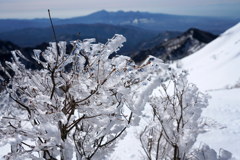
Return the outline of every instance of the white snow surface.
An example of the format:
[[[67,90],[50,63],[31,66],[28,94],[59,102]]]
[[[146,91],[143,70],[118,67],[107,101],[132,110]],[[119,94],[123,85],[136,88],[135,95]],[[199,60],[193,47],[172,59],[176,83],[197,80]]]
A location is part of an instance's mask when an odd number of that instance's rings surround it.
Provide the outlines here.
[[[195,53],[183,59],[179,62],[182,66],[182,68],[188,70],[189,74],[188,78],[191,83],[195,83],[201,91],[205,92],[211,96],[208,107],[203,110],[202,117],[208,117],[214,121],[208,132],[199,135],[195,147],[199,147],[199,145],[205,143],[218,152],[222,148],[233,153],[233,157],[240,160],[240,88],[227,89],[227,86],[233,86],[238,82],[240,82],[240,23],[239,23],[222,34],[216,39]],[[119,142],[115,152],[108,159],[121,160],[134,160],[143,159],[142,155],[143,153],[140,142],[137,136],[138,134],[146,124],[147,118],[143,116],[139,126],[128,128],[127,135]],[[148,105],[146,105],[145,114],[149,114],[151,112]]]
[[[202,143],[206,143],[212,148],[218,151],[221,147],[233,153],[234,157],[239,160],[240,158],[240,92],[240,88],[228,89],[227,90],[227,86],[232,86],[239,82],[240,76],[240,70],[239,72],[240,64],[240,23],[236,24],[236,25],[225,32],[218,38],[210,43],[200,50],[192,55],[185,58],[181,60],[182,68],[189,70],[189,81],[196,84],[200,89],[200,90],[205,91],[212,97],[209,101],[209,106],[203,111],[202,115],[205,117],[209,117],[217,122],[219,125],[208,132],[201,134],[198,138],[198,142],[196,146]]]
[[[196,84],[200,89],[204,90],[208,90],[224,88],[228,85],[234,85],[240,78],[240,73],[239,69],[240,65],[240,22],[238,24],[231,28],[225,32],[218,38],[213,41],[195,53],[181,60],[182,65],[183,63],[183,68],[188,69],[190,74],[189,80]]]
[[[234,157],[238,160],[240,160],[240,104],[240,89],[234,89],[230,90],[225,90],[210,92],[208,93],[213,97],[208,101],[210,102],[208,107],[204,110],[203,111],[202,115],[205,117],[209,117],[214,120],[218,123],[218,126],[212,128],[207,132],[198,136],[198,141],[197,139],[196,147],[198,147],[201,143],[205,143],[209,145],[209,146],[217,151],[218,151],[222,148],[231,152],[232,152],[233,156]]]

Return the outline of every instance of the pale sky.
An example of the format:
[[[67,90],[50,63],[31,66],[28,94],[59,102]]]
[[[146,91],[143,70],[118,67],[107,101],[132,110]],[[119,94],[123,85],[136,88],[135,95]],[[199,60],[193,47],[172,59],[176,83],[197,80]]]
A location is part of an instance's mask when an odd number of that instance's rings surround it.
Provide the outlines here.
[[[144,11],[158,13],[163,13],[183,15],[213,16],[223,17],[227,17],[240,18],[240,0],[0,0],[0,18],[45,18],[48,16],[47,9],[51,9],[52,15],[55,18],[62,18],[75,17],[85,15],[104,9],[110,11],[116,11],[120,10],[127,11]]]

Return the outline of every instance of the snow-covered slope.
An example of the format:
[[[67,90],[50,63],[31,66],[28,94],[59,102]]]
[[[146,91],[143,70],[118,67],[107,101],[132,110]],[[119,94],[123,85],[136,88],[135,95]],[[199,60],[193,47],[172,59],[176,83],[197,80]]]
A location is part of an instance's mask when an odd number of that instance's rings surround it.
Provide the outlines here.
[[[240,65],[240,22],[236,25],[224,33],[218,38],[207,45],[203,48],[192,55],[185,58],[181,61],[184,68],[189,69],[190,75],[189,77],[191,81],[197,84],[199,88],[209,90],[214,89],[218,89],[226,87],[228,85],[234,85],[240,78],[240,73],[239,69]]]
[[[240,159],[240,92],[240,88],[235,88],[227,89],[226,85],[227,86],[233,86],[240,82],[240,70],[239,72],[240,64],[240,23],[239,23],[228,30],[219,37],[194,54],[181,60],[183,68],[189,70],[189,81],[194,83],[203,91],[207,91],[211,97],[209,105],[203,112],[203,116],[209,117],[217,121],[220,126],[213,128],[208,132],[199,136],[198,139],[198,146],[201,143],[207,143],[211,147],[217,150],[223,148],[232,152],[236,159]]]

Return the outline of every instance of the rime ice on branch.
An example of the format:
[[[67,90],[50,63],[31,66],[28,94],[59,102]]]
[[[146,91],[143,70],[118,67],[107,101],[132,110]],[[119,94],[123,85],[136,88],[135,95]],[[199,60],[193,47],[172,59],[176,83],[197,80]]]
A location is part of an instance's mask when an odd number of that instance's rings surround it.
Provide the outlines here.
[[[168,75],[167,66],[161,63],[161,61],[155,58],[149,58],[146,62],[139,66],[135,65],[133,61],[128,57],[122,56],[116,56],[109,60],[109,55],[118,50],[126,40],[122,35],[116,35],[105,44],[95,43],[95,39],[78,40],[71,42],[73,48],[70,53],[66,53],[66,42],[59,42],[57,48],[56,43],[50,43],[50,46],[44,51],[34,50],[33,59],[43,68],[39,70],[26,69],[25,65],[21,63],[20,59],[25,57],[18,51],[12,51],[13,57],[12,62],[6,62],[7,66],[14,72],[14,77],[1,67],[8,76],[10,80],[5,91],[1,93],[0,97],[1,101],[0,116],[0,130],[1,146],[11,143],[11,151],[4,157],[7,159],[24,159],[28,158],[35,159],[63,159],[67,160],[72,159],[74,155],[79,159],[100,159],[107,155],[114,146],[117,139],[124,134],[125,129],[131,124],[135,125],[139,122],[138,118],[147,100],[153,89],[167,79]]]

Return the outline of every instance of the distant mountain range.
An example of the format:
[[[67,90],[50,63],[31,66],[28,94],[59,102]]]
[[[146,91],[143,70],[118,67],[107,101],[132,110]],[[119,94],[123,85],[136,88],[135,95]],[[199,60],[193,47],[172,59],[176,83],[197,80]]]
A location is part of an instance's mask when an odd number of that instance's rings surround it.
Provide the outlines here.
[[[156,35],[158,33],[131,26],[118,26],[106,24],[70,24],[68,25],[63,25],[55,26],[58,41],[69,41],[79,39],[96,38],[97,42],[106,43],[108,39],[114,36],[114,34],[120,34],[124,35],[127,39],[127,41],[124,46],[121,50],[122,53],[129,52],[136,49],[140,43],[147,41]],[[0,39],[7,41],[10,41],[22,47],[31,47],[35,46],[44,42],[54,41],[52,32],[51,28],[27,28],[29,29],[24,29],[0,33]]]
[[[102,10],[86,16],[64,19],[52,19],[55,27],[58,40],[68,41],[77,39],[96,38],[98,42],[104,43],[115,34],[122,34],[128,39],[124,46],[120,51],[119,54],[130,55],[134,52],[154,47],[155,45],[160,43],[164,40],[167,40],[181,34],[184,31],[192,27],[194,27],[215,33],[220,33],[235,24],[238,20],[229,19],[211,18],[207,17],[181,16],[173,15],[142,12],[125,12],[121,11],[115,12],[109,12]],[[6,41],[10,41],[21,47],[33,47],[42,43],[47,43],[50,41],[54,41],[49,19],[34,19],[30,20],[18,19],[2,19],[0,22],[0,40]]]
[[[216,38],[217,38],[217,36],[210,33],[195,28],[191,28],[179,36],[165,41],[155,45],[154,47],[143,50],[137,52],[132,55],[132,59],[137,62],[139,62],[143,61],[150,55],[160,58],[165,61],[173,60],[177,60],[185,57],[197,51]]]
[[[192,27],[197,28],[215,33],[221,33],[238,22],[240,19],[229,19],[209,17],[191,16],[184,16],[165,14],[158,13],[138,12],[132,12],[134,11],[126,12],[122,11],[114,12],[110,12],[104,10],[85,16],[68,19],[63,20],[59,20],[58,23],[87,23],[91,24],[94,23],[101,23],[119,25],[131,25],[150,30],[159,31],[185,31]]]
[[[127,25],[136,26],[144,29],[156,31],[160,32],[161,31],[184,31],[189,28],[193,27],[208,31],[215,33],[221,33],[238,22],[240,19],[229,19],[209,17],[187,16],[183,16],[164,14],[157,13],[139,12],[132,12],[134,11],[126,12],[121,11],[115,12],[110,12],[103,10],[91,14],[86,16],[64,19],[53,19],[54,25],[78,24],[93,24],[100,23],[104,24],[121,25]],[[37,28],[48,27],[50,23],[48,19],[34,19],[30,20],[20,19],[2,19],[0,22],[0,32],[4,32],[27,28]]]
[[[182,32],[171,32],[171,31],[159,33],[154,31],[151,31],[132,26],[119,26],[107,24],[71,24],[67,25],[63,25],[55,26],[57,37],[59,41],[69,41],[79,39],[96,38],[97,42],[106,43],[108,39],[114,36],[114,34],[120,34],[124,35],[127,39],[127,43],[124,43],[124,47],[120,50],[120,54],[128,55],[135,51],[139,50],[143,43],[150,41],[158,35],[162,35],[160,36],[159,41],[166,39],[172,38],[180,34]],[[6,41],[10,41],[19,46],[24,47],[33,47],[42,43],[47,42],[54,41],[53,36],[52,29],[48,27],[49,28],[31,28],[12,31],[0,33],[0,39]]]

